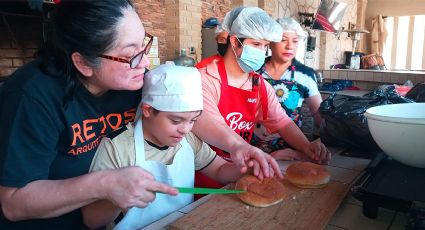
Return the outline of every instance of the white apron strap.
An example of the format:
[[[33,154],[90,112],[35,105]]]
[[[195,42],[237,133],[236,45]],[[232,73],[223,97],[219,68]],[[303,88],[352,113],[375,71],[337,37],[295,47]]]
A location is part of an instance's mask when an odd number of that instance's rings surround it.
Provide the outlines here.
[[[135,149],[136,153],[135,158],[136,166],[138,166],[142,167],[145,160],[144,147],[144,139],[142,125],[142,119],[138,118],[140,119],[136,120],[134,129],[135,145]]]

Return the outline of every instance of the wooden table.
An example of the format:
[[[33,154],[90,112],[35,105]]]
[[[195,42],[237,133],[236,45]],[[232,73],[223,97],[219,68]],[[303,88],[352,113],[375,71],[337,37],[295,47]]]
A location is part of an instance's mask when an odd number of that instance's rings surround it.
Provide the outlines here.
[[[171,214],[147,227],[147,229],[158,229],[162,228],[171,229],[282,229],[321,229],[325,228],[327,224],[348,192],[352,184],[369,162],[369,160],[347,157],[339,155],[345,150],[335,148],[329,148],[333,154],[331,164],[327,167],[331,174],[331,181],[326,187],[318,189],[300,189],[283,180],[284,185],[287,190],[287,194],[283,202],[267,208],[258,208],[246,205],[238,199],[236,195],[209,195],[178,211]],[[279,165],[282,171],[285,171],[287,167],[292,162],[284,161],[280,161]]]

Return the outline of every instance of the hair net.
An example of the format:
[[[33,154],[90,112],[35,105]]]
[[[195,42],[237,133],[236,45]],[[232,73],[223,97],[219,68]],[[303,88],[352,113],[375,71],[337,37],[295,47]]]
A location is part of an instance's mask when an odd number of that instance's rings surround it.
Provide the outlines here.
[[[247,7],[239,6],[241,7],[237,7],[226,13],[224,20],[223,18],[223,22],[221,25],[223,29],[224,30],[229,31],[232,26],[232,24],[238,16],[241,11]]]
[[[235,35],[241,38],[250,38],[260,40],[266,40],[270,41],[277,42],[281,41],[282,37],[282,29],[280,25],[274,20],[263,10],[257,7],[237,7],[228,12],[225,17],[222,24],[223,29],[229,32],[229,35]]]
[[[149,71],[144,78],[144,84],[142,90],[142,102],[151,106],[160,111],[171,112],[185,112],[203,110],[203,99],[201,77],[200,73],[195,67],[189,67],[177,66],[173,64],[163,64]]]
[[[283,18],[277,19],[277,22],[281,25],[283,32],[284,33],[293,32],[301,38],[305,38],[307,36],[306,33],[298,22],[294,19],[290,17],[285,17],[287,18]]]

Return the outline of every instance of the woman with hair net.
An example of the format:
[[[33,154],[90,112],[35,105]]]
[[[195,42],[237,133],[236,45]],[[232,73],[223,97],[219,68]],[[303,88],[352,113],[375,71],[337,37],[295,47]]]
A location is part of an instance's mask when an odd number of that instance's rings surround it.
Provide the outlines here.
[[[264,77],[264,79],[272,85],[276,93],[277,99],[286,112],[300,128],[302,124],[302,118],[301,109],[304,99],[307,104],[316,124],[320,124],[321,120],[318,110],[322,99],[317,86],[316,80],[315,71],[296,60],[295,57],[299,42],[306,38],[306,34],[298,22],[292,18],[289,17],[276,20],[281,26],[283,30],[282,39],[280,42],[273,42],[269,45],[272,51],[272,56],[267,58],[264,64],[258,72]],[[262,125],[257,125],[251,143],[264,151],[269,152],[277,159],[284,159],[288,151],[292,151],[284,140],[279,135],[271,134]],[[316,144],[321,146],[326,157],[324,159],[328,161],[330,154],[326,147],[318,141]]]
[[[255,72],[264,64],[265,56],[270,41],[277,42],[282,41],[282,27],[263,10],[256,7],[238,7],[227,13],[222,24],[224,30],[229,31],[228,48],[222,60],[215,60],[200,70],[202,77],[204,96],[204,111],[194,126],[193,132],[211,145],[234,146],[244,141],[246,144],[244,149],[234,149],[242,154],[232,154],[232,161],[237,157],[242,157],[246,160],[256,155],[265,155],[267,159],[272,165],[272,171],[279,173],[279,169],[274,166],[276,162],[272,157],[261,150],[249,144],[256,123],[263,124],[270,133],[277,133],[296,149],[302,152],[311,159],[322,162],[328,162],[328,156],[322,145],[309,142],[301,131],[282,109],[270,84],[266,83],[261,76]],[[211,187],[220,187],[221,185],[198,173],[195,182],[196,186]],[[225,159],[230,161],[230,153],[214,148],[217,154]],[[253,172],[257,176],[262,177],[261,172],[265,172],[263,164],[261,168],[256,165]],[[299,155],[289,151],[285,159],[298,159]]]

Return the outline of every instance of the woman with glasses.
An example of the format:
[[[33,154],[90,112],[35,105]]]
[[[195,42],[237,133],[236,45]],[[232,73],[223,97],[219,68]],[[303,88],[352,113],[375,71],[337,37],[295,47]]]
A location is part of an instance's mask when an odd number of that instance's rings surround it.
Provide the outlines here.
[[[272,156],[266,154],[261,150],[249,144],[256,123],[262,124],[272,133],[277,133],[298,150],[303,152],[310,158],[316,160],[326,160],[322,153],[321,147],[309,142],[301,131],[286,114],[278,102],[273,89],[270,84],[266,83],[261,76],[255,72],[263,65],[270,41],[277,42],[282,41],[282,27],[264,11],[256,7],[238,7],[227,13],[222,24],[224,30],[230,32],[227,41],[228,47],[223,59],[214,61],[199,69],[202,76],[204,95],[204,111],[195,124],[193,130],[196,135],[211,145],[218,155],[227,160],[233,160],[230,156],[231,151],[224,151],[218,148],[221,145],[235,146],[235,143],[244,143],[243,147],[232,148],[234,152],[243,152],[247,158],[256,154],[265,155],[274,173],[279,173],[279,168],[274,165],[275,161]],[[198,172],[196,180],[196,186],[203,187],[218,187],[223,186]],[[260,171],[256,164],[253,174],[261,177],[264,170]],[[288,158],[298,158],[297,154],[290,152]]]
[[[155,198],[155,191],[176,195],[177,190],[161,183],[156,182],[151,174],[138,167],[129,167],[117,170],[103,171],[87,174],[92,159],[102,137],[114,130],[134,120],[136,108],[139,102],[144,75],[149,62],[146,56],[150,46],[152,37],[145,30],[131,2],[127,0],[110,0],[94,1],[90,0],[68,1],[64,0],[58,5],[54,21],[54,34],[50,42],[36,60],[17,70],[4,84],[0,98],[0,194],[2,213],[0,220],[0,229],[85,229],[80,212],[81,207],[100,199],[106,199],[122,208],[137,206],[144,207]]]

